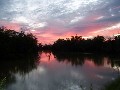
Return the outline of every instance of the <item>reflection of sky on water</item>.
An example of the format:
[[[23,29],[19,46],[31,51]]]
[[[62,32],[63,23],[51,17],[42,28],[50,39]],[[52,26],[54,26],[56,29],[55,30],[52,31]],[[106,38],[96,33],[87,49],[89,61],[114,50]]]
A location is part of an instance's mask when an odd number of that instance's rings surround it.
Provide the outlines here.
[[[108,82],[116,78],[118,75],[117,71],[116,71],[110,67],[111,66],[104,63],[104,66],[99,66],[95,65],[92,61],[88,60],[86,60],[82,66],[78,65],[79,66],[71,66],[71,64],[67,62],[59,62],[54,58],[53,54],[48,61],[49,57],[46,56],[48,55],[43,53],[41,57],[40,63],[39,63],[38,67],[27,74],[23,75],[18,74],[20,73],[15,74],[16,80],[16,82],[8,86],[7,90],[82,90],[81,87],[86,90],[90,89],[90,87],[93,87],[94,90],[99,90],[97,89],[101,87],[106,83],[104,82]]]

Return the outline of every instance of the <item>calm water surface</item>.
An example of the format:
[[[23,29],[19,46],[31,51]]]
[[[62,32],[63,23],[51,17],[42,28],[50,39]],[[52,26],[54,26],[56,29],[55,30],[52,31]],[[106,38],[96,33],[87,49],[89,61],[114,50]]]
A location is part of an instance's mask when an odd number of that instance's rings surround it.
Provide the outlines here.
[[[70,53],[59,53],[55,54],[42,52],[39,56],[41,57],[37,58],[33,58],[37,60],[32,61],[34,62],[29,61],[29,57],[27,62],[23,61],[25,62],[20,63],[21,61],[18,62],[10,69],[11,66],[9,64],[5,66],[1,67],[1,78],[6,77],[5,86],[4,84],[5,90],[100,90],[106,83],[111,81],[118,77],[119,75],[119,70],[118,72],[119,66],[118,68],[119,64],[117,61],[119,61],[119,58],[115,58],[99,55],[86,54]]]

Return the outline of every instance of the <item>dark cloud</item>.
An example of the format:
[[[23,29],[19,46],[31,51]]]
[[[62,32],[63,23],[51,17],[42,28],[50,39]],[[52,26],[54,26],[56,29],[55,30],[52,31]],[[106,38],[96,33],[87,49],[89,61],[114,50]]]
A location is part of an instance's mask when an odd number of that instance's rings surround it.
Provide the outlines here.
[[[102,23],[107,22],[114,22],[112,23],[116,22],[116,23],[120,22],[120,16],[110,16],[112,17],[108,17],[98,20],[95,21],[98,22],[104,22]]]

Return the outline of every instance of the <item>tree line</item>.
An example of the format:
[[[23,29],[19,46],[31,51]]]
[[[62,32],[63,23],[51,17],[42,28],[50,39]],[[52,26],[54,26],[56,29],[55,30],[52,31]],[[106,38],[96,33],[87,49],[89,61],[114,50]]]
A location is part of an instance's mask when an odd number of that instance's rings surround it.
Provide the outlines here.
[[[36,37],[31,33],[27,33],[27,34],[22,31],[21,32],[17,32],[13,30],[7,29],[4,27],[0,27],[0,54],[7,53],[23,53],[21,54],[27,53],[31,53],[38,52],[40,50],[50,50],[54,52],[74,52],[91,53],[104,53],[119,54],[120,52],[120,35],[116,36],[115,36],[112,38],[107,38],[107,39],[103,36],[99,36],[99,35],[91,39],[90,38],[86,39],[85,39],[81,36],[75,35],[77,36],[71,36],[71,38],[61,39],[56,40],[53,44],[47,45],[48,44],[42,45],[40,42],[38,45],[38,41]]]
[[[33,34],[29,33],[30,34],[25,34],[23,31],[19,32],[18,32],[14,30],[7,29],[4,27],[0,27],[0,54],[6,54],[10,53],[8,54],[14,53],[12,54],[21,53],[23,54],[28,53],[32,53],[38,51],[38,43],[37,39]]]
[[[120,52],[120,35],[116,36],[115,36],[112,38],[107,38],[107,39],[103,36],[99,36],[99,35],[91,39],[90,38],[86,39],[85,39],[81,36],[77,36],[77,35],[75,36],[71,36],[71,38],[61,39],[56,40],[53,44],[49,45],[43,45],[43,50],[51,50],[55,52],[63,51],[66,52],[76,52],[91,53],[109,53],[113,54],[111,53],[119,54]]]

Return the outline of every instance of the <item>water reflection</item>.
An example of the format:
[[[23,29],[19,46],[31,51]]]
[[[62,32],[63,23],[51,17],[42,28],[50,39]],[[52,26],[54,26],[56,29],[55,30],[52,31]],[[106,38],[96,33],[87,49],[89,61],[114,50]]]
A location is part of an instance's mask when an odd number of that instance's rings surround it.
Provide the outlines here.
[[[100,90],[101,87],[106,83],[112,80],[113,80],[119,76],[120,58],[120,57],[103,55],[84,54],[76,53],[57,53],[47,52],[43,52],[39,54],[40,58],[36,55],[33,56],[29,55],[30,56],[19,58],[21,57],[17,57],[11,60],[9,60],[10,58],[5,59],[11,62],[7,63],[3,62],[2,63],[0,67],[0,72],[1,76],[0,77],[2,78],[6,77],[7,78],[6,81],[7,81],[6,86],[6,90]]]
[[[84,61],[91,61],[97,66],[111,67],[112,68],[118,71],[118,75],[120,72],[120,56],[110,55],[106,55],[98,54],[100,55],[96,54],[91,54],[87,53],[83,54],[84,53],[80,54],[82,53],[67,53],[61,52],[63,53],[53,53],[53,54],[59,62],[65,62],[69,63],[73,66],[82,65],[86,62]]]
[[[65,53],[61,52],[63,53],[53,53],[54,57],[60,62],[67,62],[74,66],[81,65],[82,65],[86,62],[84,61],[91,61],[97,66],[109,66],[113,67],[116,66],[120,66],[120,57],[112,56],[103,55],[89,54],[74,53]]]
[[[16,82],[16,78],[15,78],[14,74],[18,73],[23,76],[31,71],[32,69],[37,68],[37,65],[36,65],[39,59],[40,58],[38,52],[37,54],[25,55],[20,54],[22,55],[1,55],[0,58],[0,84],[1,84],[0,88],[6,87],[8,85]]]

